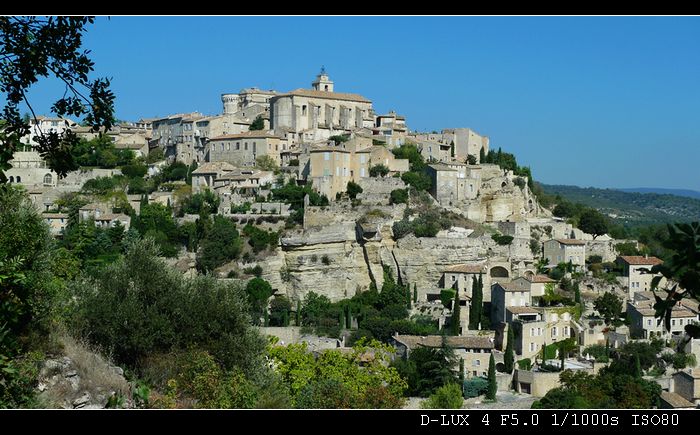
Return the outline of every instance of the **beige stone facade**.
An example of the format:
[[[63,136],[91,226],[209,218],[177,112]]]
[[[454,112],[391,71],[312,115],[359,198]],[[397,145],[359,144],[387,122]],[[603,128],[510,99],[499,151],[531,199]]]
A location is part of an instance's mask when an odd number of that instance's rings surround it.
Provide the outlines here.
[[[556,265],[560,263],[566,263],[570,262],[574,265],[579,266],[582,271],[585,267],[585,259],[586,245],[585,241],[573,239],[552,239],[545,242],[544,243],[543,257],[548,259],[549,265]]]
[[[624,267],[623,275],[625,278],[628,291],[628,297],[631,301],[634,297],[634,293],[649,291],[651,290],[651,281],[656,276],[661,276],[661,274],[644,273],[650,270],[653,266],[658,265],[664,262],[656,257],[640,256],[621,256],[618,260]]]
[[[68,225],[68,214],[64,213],[42,213],[42,218],[49,226],[50,234],[55,237],[63,235],[64,232]]]
[[[245,167],[251,167],[256,165],[256,158],[263,156],[269,156],[279,166],[281,162],[280,155],[282,148],[279,137],[270,134],[263,131],[251,131],[243,133],[221,136],[212,138],[207,145],[207,162],[226,162],[236,166]]]
[[[12,167],[4,172],[10,184],[18,184],[26,186],[35,186],[56,187],[58,180],[58,175],[49,168],[38,152],[34,151],[18,151],[13,154],[13,160],[9,161]]]
[[[478,166],[472,166],[456,162],[448,162],[444,163],[432,164],[427,166],[427,172],[431,179],[432,183],[430,191],[431,195],[438,200],[439,204],[448,206],[457,204],[462,201],[474,199],[478,195],[481,182],[481,168]]]

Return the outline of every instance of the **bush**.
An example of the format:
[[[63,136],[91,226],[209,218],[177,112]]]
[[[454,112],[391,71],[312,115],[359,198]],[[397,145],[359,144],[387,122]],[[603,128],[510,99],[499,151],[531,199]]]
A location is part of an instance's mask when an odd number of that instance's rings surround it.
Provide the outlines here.
[[[440,296],[441,302],[442,302],[444,306],[448,308],[452,306],[452,301],[454,300],[456,291],[453,289],[443,289],[445,290],[441,290]]]
[[[106,267],[93,278],[85,278],[71,284],[70,288],[74,302],[70,310],[70,326],[75,333],[114,356],[116,362],[135,368],[147,357],[155,353],[196,346],[209,352],[225,368],[239,367],[248,374],[259,368],[266,341],[251,327],[245,293],[239,285],[205,276],[188,279],[158,258],[158,248],[151,239],[133,242],[123,257]]]
[[[465,398],[472,398],[480,396],[485,394],[488,388],[488,381],[481,377],[475,377],[468,380],[465,380],[463,389]]]
[[[422,407],[428,409],[460,409],[464,403],[462,389],[457,383],[450,383],[439,388],[426,400],[421,405]]]
[[[370,167],[369,171],[370,177],[383,177],[387,175],[389,171],[388,167],[382,164],[378,164],[371,167]]]
[[[396,189],[391,191],[390,196],[390,204],[402,204],[400,203],[406,204],[408,201],[408,193],[407,189]]]
[[[347,184],[347,191],[348,195],[351,199],[355,199],[358,194],[363,192],[363,191],[362,187],[358,184],[353,182],[354,181],[349,181]]]
[[[499,245],[505,246],[506,245],[510,245],[514,239],[513,236],[506,235],[502,235],[497,233],[492,235],[492,239]]]
[[[145,176],[148,170],[147,166],[140,163],[135,163],[137,164],[133,164],[122,166],[121,170],[124,175],[130,178],[141,178]]]
[[[249,267],[244,269],[244,273],[248,274],[249,275],[253,275],[259,278],[262,274],[263,272],[263,268],[259,265],[257,265],[253,267]]]
[[[328,256],[329,255],[323,255],[322,259],[322,263],[327,266],[328,264],[329,266],[331,262]]]

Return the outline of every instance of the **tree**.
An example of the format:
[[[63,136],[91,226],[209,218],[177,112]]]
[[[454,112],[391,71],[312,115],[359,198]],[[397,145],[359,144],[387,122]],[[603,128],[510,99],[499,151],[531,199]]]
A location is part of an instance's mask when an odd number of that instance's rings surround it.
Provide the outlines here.
[[[455,290],[454,300],[454,304],[452,316],[451,321],[451,329],[452,335],[459,336],[461,331],[460,311],[461,311],[459,292]]]
[[[478,329],[480,321],[481,321],[483,305],[483,283],[480,273],[478,279],[472,279],[472,297],[470,309],[470,324],[469,328],[473,330]]]
[[[417,286],[418,285],[414,283],[413,296],[413,302],[416,303],[418,298]]]
[[[609,292],[605,292],[605,294],[594,301],[594,307],[604,318],[606,324],[610,324],[615,321],[619,320],[622,310],[622,301],[616,294]]]
[[[486,160],[485,150],[482,146],[482,148],[480,148],[480,152],[479,161],[481,163],[488,163],[484,160]]]
[[[672,253],[669,261],[652,267],[650,273],[659,273],[671,283],[670,288],[664,288],[666,295],[665,299],[655,295],[656,302],[654,306],[656,317],[664,319],[664,324],[667,331],[671,330],[671,315],[673,307],[683,299],[688,298],[700,299],[700,221],[687,224],[681,223],[667,226],[669,237],[663,243],[664,248],[668,249]],[[700,326],[692,324],[685,327],[686,332],[693,338],[700,338]],[[651,290],[657,290],[662,278],[657,276],[652,279]]]
[[[382,164],[376,164],[378,165],[373,165],[369,170],[370,177],[385,177],[389,172],[389,168],[386,166]]]
[[[264,120],[262,116],[263,115],[258,115],[251,124],[249,128],[250,131],[255,131],[264,130]]]
[[[472,165],[476,165],[477,163],[477,158],[473,155],[469,154],[467,157],[466,162],[467,164]]]
[[[581,215],[579,219],[579,228],[583,231],[589,234],[592,234],[594,239],[599,236],[607,233],[609,226],[608,221],[604,215],[594,209],[586,209]]]
[[[350,180],[347,184],[347,191],[348,195],[351,199],[355,199],[358,194],[363,192],[363,191],[362,187],[358,184]]]
[[[506,373],[512,373],[514,366],[514,349],[513,349],[515,338],[514,340],[514,335],[513,328],[509,326],[508,330],[507,343],[504,356],[504,364]]]
[[[88,58],[88,51],[80,51],[86,26],[94,22],[94,17],[30,17],[7,16],[0,18],[0,54],[3,60],[0,70],[0,89],[6,99],[2,117],[6,123],[4,133],[0,139],[0,183],[5,183],[7,179],[4,172],[11,167],[9,163],[18,147],[22,137],[32,133],[29,122],[20,115],[19,105],[24,102],[29,108],[35,121],[37,116],[26,96],[31,86],[43,77],[54,77],[66,84],[66,93],[54,103],[51,110],[60,117],[68,116],[83,117],[96,133],[100,128],[110,129],[113,123],[113,109],[114,95],[109,89],[110,81],[102,77],[91,81],[87,75],[94,70],[94,63]],[[71,154],[71,149],[79,141],[75,133],[68,129],[62,133],[41,131],[34,139],[39,144],[37,149],[50,168],[60,176],[78,168]]]
[[[256,158],[256,166],[261,169],[267,171],[274,171],[279,169],[279,165],[276,162],[271,156],[267,155],[263,155]]]
[[[229,219],[216,215],[210,230],[209,230],[204,239],[200,241],[200,249],[197,255],[196,262],[196,266],[199,271],[210,272],[229,261],[238,258],[242,248],[242,245],[239,234],[234,223]]]
[[[488,379],[488,388],[486,394],[486,398],[490,400],[496,400],[497,386],[495,366],[495,360],[492,352],[489,361],[488,376],[487,381]]]
[[[270,311],[269,320],[271,326],[288,326],[288,317],[291,310],[291,303],[287,297],[282,295],[283,296],[277,296],[273,298],[270,304]]]
[[[464,402],[461,386],[455,383],[450,383],[439,388],[426,400],[421,403],[421,407],[427,409],[460,409]]]
[[[260,315],[262,315],[267,311],[268,299],[272,296],[273,292],[271,285],[266,280],[256,277],[249,281],[246,286],[246,291],[251,308],[254,315],[254,320],[259,320]]]

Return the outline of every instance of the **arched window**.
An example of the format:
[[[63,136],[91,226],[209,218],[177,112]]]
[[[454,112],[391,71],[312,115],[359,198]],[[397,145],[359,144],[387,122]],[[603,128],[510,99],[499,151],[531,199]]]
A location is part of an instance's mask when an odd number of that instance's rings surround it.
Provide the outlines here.
[[[16,177],[16,182],[19,183],[21,182],[21,177],[19,176]]]
[[[52,175],[50,174],[46,174],[44,177],[44,181],[43,181],[45,185],[51,185],[52,183]]]
[[[14,177],[12,176],[9,177],[9,182],[12,183],[14,183]]]
[[[491,277],[500,278],[505,278],[509,277],[509,274],[507,269],[501,266],[494,266],[490,271],[490,275]]]

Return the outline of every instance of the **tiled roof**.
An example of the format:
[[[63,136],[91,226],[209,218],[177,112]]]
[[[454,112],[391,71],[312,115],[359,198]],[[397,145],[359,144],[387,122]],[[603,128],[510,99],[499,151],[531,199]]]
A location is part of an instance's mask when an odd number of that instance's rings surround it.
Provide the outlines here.
[[[554,283],[557,281],[545,275],[533,275],[535,276],[529,278],[525,276],[525,279],[532,283]]]
[[[236,169],[234,166],[227,162],[207,162],[198,167],[195,171],[191,172],[194,174],[202,174],[217,173],[227,171],[232,171]]]
[[[274,138],[279,139],[279,137],[275,135],[268,133],[263,130],[257,131],[250,131],[237,134],[224,135],[215,137],[210,139],[210,141],[232,139],[236,139],[259,138]]]
[[[657,257],[635,256],[619,256],[623,261],[631,265],[654,265],[661,264],[664,262]]]
[[[484,273],[484,264],[459,264],[457,265],[453,265],[446,268],[444,272],[468,273]]]
[[[460,336],[445,336],[447,344],[451,347],[456,348],[470,348],[493,349],[495,344],[490,337]],[[420,346],[425,347],[437,348],[442,346],[443,336],[439,335],[424,336],[406,335],[395,335],[393,338],[407,346],[410,349],[414,349]]]
[[[372,101],[358,94],[332,92],[303,89],[297,89],[285,94],[280,95],[280,97],[291,96],[301,96],[315,98],[321,98],[330,99],[352,101],[370,103]]]
[[[572,239],[553,239],[562,244],[569,245],[584,245],[587,243],[586,242],[582,240]]]
[[[661,391],[661,399],[663,400],[674,408],[695,408],[695,405],[684,398],[677,393],[673,392]]]
[[[532,307],[512,306],[510,306],[505,308],[514,314],[538,314],[541,312],[540,311]]]

